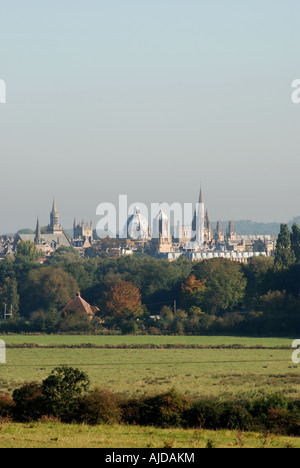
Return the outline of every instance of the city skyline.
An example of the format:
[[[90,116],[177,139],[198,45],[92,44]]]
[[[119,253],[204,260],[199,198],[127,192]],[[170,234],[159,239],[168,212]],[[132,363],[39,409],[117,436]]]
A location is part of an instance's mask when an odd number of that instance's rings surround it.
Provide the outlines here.
[[[39,225],[41,229],[48,229],[52,222],[53,213],[56,212],[59,217],[62,221],[60,229],[66,232],[73,230],[75,223],[80,227],[83,221],[97,231],[97,224],[107,218],[103,210],[107,210],[106,205],[110,205],[115,209],[117,228],[117,232],[122,235],[124,226],[119,226],[119,219],[124,220],[124,207],[126,211],[126,220],[132,216],[136,209],[141,207],[142,214],[146,217],[149,226],[153,226],[153,221],[161,210],[164,214],[164,209],[171,210],[168,216],[171,220],[176,214],[176,206],[182,210],[182,223],[188,225],[194,223],[195,213],[199,206],[200,200],[186,203],[172,202],[170,204],[163,202],[156,202],[148,206],[142,202],[138,202],[128,203],[127,195],[119,195],[119,201],[115,206],[109,202],[103,202],[102,214],[99,213],[95,218],[89,218],[84,214],[79,216],[78,212],[74,212],[73,217],[69,214],[68,218],[73,220],[71,224],[67,224],[63,221],[65,215],[61,215],[61,209],[57,210],[55,196],[51,200],[50,225],[49,222],[49,210],[44,208],[42,213],[38,213],[34,218],[33,213],[31,213],[33,219],[22,226],[18,226],[15,231],[10,231],[6,230],[0,231],[0,236],[7,235],[13,235],[22,230],[29,230],[36,232],[36,226]],[[215,229],[218,223],[224,226],[230,222],[235,223],[251,223],[267,227],[268,226],[277,225],[278,232],[280,224],[291,224],[294,222],[299,223],[300,216],[295,216],[286,221],[280,222],[259,222],[255,220],[251,220],[243,219],[237,220],[227,217],[217,219],[210,216],[211,223]],[[210,210],[204,200],[206,217]],[[278,233],[276,231],[270,230],[264,233],[274,235]],[[247,234],[259,235],[262,232],[248,232]],[[200,193],[200,197],[203,196],[203,189],[201,184]],[[174,228],[173,223],[170,227]]]

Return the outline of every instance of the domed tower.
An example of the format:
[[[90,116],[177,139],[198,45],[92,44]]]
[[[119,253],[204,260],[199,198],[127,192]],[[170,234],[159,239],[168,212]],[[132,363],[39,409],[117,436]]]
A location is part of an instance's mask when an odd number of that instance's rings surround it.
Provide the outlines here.
[[[150,229],[147,221],[145,217],[141,214],[140,207],[136,206],[133,214],[128,219],[125,228],[125,237],[135,241],[147,241],[151,239]]]

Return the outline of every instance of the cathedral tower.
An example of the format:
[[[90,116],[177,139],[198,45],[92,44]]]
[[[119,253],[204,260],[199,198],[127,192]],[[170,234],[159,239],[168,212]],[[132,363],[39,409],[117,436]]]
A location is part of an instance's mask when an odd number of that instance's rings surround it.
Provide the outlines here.
[[[54,198],[53,203],[52,210],[50,214],[50,224],[48,228],[49,233],[55,234],[56,233],[62,233],[62,228],[59,223],[59,216],[58,212],[56,208],[56,203]]]

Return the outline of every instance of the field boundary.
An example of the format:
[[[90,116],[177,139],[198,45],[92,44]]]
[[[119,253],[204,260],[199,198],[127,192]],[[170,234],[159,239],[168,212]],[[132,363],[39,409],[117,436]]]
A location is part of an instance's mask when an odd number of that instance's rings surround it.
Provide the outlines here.
[[[12,343],[6,344],[6,348],[11,349],[201,349],[206,350],[210,349],[221,350],[229,349],[246,350],[291,350],[292,346],[281,345],[275,346],[253,345],[234,344],[228,345],[216,345],[194,344],[175,343],[157,344],[150,343],[146,344],[97,344],[91,343],[69,344],[50,344],[28,343]]]

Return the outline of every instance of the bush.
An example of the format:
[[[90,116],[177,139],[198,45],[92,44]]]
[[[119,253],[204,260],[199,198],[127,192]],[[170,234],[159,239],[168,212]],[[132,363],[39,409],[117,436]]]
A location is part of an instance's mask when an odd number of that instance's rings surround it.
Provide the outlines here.
[[[186,416],[187,424],[192,427],[201,427],[207,429],[214,429],[220,426],[220,420],[222,412],[222,404],[216,400],[200,400],[193,403],[188,411]]]
[[[36,420],[40,418],[43,413],[43,400],[41,390],[41,386],[36,382],[30,382],[25,384],[18,389],[14,390],[13,395],[13,400],[15,405],[14,410],[14,418],[18,421],[26,422]]]
[[[109,390],[100,388],[96,388],[79,399],[78,407],[78,411],[76,419],[77,421],[92,425],[103,424],[110,424],[119,423],[121,420],[121,410],[119,398]]]
[[[222,413],[220,419],[220,427],[228,429],[251,430],[253,429],[253,419],[251,415],[244,405],[240,403],[230,402],[226,402],[223,407]]]
[[[0,396],[0,418],[9,418],[13,417],[14,407],[15,409],[15,404],[12,398],[8,395],[4,395]]]
[[[138,325],[136,321],[132,320],[127,320],[129,321],[124,321],[121,325],[121,331],[123,335],[135,333],[138,331]]]
[[[269,417],[269,412],[270,408],[277,410],[288,410],[288,400],[280,393],[275,393],[273,394],[254,399],[248,403],[248,409],[251,414],[255,420],[256,424],[260,424],[264,427],[268,427],[269,425],[268,421]]]
[[[267,429],[275,433],[287,434],[290,430],[291,426],[291,420],[290,422],[291,415],[289,411],[284,409],[270,407],[268,411],[267,419],[266,424]]]
[[[187,410],[190,406],[190,402],[179,394],[173,388],[171,390],[165,393],[149,397],[143,397],[134,400],[130,400],[123,408],[123,418],[125,422],[133,424],[158,426],[163,428],[170,427],[179,427],[185,424],[185,415]]]
[[[245,406],[237,402],[222,402],[216,399],[210,400],[200,400],[193,403],[186,416],[187,424],[192,427],[199,427],[212,430],[220,428],[232,429],[249,430],[253,428],[253,418]]]

